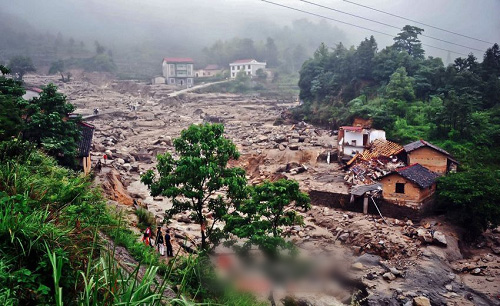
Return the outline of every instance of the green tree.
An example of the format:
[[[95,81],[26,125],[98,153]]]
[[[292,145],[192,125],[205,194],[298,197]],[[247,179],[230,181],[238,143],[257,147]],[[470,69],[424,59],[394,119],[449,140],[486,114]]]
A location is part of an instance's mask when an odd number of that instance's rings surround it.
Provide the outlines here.
[[[308,210],[310,207],[310,201],[308,195],[299,190],[299,185],[296,181],[281,179],[274,182],[266,181],[256,186],[250,187],[250,198],[225,218],[226,222],[225,231],[229,232],[233,234],[244,241],[242,246],[236,247],[239,251],[244,253],[249,250],[252,246],[257,246],[264,254],[270,258],[275,258],[280,255],[281,251],[288,250],[293,251],[293,244],[284,239],[284,233],[283,229],[288,226],[304,224],[302,218],[296,211],[297,208]],[[233,245],[237,240],[233,240],[226,244]]]
[[[422,34],[424,30],[415,26],[405,25],[402,30],[394,39],[395,43],[394,42],[394,47],[399,51],[405,51],[411,56],[416,59],[424,59],[425,52],[422,47],[421,41],[418,39],[418,35]]]
[[[269,67],[274,68],[272,67],[276,67],[279,65],[278,56],[278,49],[273,39],[269,37],[268,36],[265,47],[265,52],[264,56],[267,63]]]
[[[500,183],[500,172],[486,169],[474,169],[474,170],[452,174],[440,178],[438,182],[438,202],[444,210],[448,212],[452,220],[467,229],[467,234],[468,238],[475,238],[488,228],[493,228],[500,225],[500,190],[498,186]]]
[[[267,78],[267,73],[261,68],[256,71],[256,75],[259,81],[265,81]]]
[[[231,207],[238,207],[247,194],[245,172],[242,168],[227,168],[228,160],[239,158],[239,154],[234,143],[224,137],[224,126],[220,124],[206,124],[202,125],[192,125],[186,130],[182,130],[180,138],[173,140],[176,153],[179,157],[175,158],[168,152],[162,155],[158,155],[157,169],[159,175],[158,179],[151,169],[141,177],[141,181],[149,187],[153,196],[163,195],[172,199],[172,208],[166,211],[168,219],[175,214],[182,212],[189,212],[192,220],[200,225],[201,241],[201,250],[208,251],[218,245],[225,234],[221,229],[216,226],[228,212]],[[213,219],[210,224],[208,221],[209,213]]]
[[[23,123],[21,110],[18,106],[18,101],[22,99],[22,95],[24,95],[25,91],[20,82],[7,77],[5,76],[11,72],[5,67],[0,64],[0,71],[2,74],[0,77],[0,141],[3,141],[17,135],[22,131]]]
[[[62,165],[73,167],[75,164],[75,158],[77,155],[78,144],[81,136],[81,132],[78,123],[82,118],[69,119],[67,116],[75,110],[74,104],[68,103],[65,96],[57,91],[57,87],[53,83],[43,87],[39,97],[35,97],[24,105],[25,125],[23,136],[24,139],[34,143],[56,159]]]
[[[65,65],[63,60],[59,60],[57,61],[52,63],[52,64],[49,70],[49,74],[53,74],[60,73],[62,82],[69,82],[71,77],[71,73],[67,71],[67,75],[66,79],[64,75],[65,69]]]
[[[17,75],[17,79],[21,81],[26,73],[36,71],[31,58],[26,56],[16,56],[12,58],[11,58],[9,62],[8,67],[12,73],[18,74]]]
[[[391,76],[390,80],[387,86],[385,91],[388,98],[397,99],[401,100],[412,101],[415,99],[415,95],[413,87],[413,79],[407,75],[405,67],[401,67],[396,70]]]
[[[373,63],[373,59],[375,56],[377,49],[377,44],[373,36],[371,36],[370,39],[366,39],[360,43],[355,53],[354,58],[354,73],[358,78],[367,79],[371,79],[372,77]]]

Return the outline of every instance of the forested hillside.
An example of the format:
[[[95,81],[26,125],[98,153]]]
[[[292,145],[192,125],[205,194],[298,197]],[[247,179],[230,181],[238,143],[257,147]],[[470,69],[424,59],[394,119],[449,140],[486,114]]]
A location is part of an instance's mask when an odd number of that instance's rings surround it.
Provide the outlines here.
[[[500,198],[497,187],[500,182],[500,65],[500,49],[498,43],[488,48],[481,61],[471,54],[465,58],[458,58],[446,68],[440,58],[426,57],[418,36],[424,30],[407,25],[394,40],[394,44],[378,51],[376,42],[373,36],[361,42],[358,47],[348,49],[340,44],[331,49],[322,43],[312,58],[305,62],[300,72],[300,97],[304,104],[293,111],[297,119],[304,120],[337,128],[342,125],[350,125],[355,117],[372,118],[374,127],[386,130],[388,139],[404,144],[420,139],[431,141],[452,153],[461,163],[458,173],[441,179],[438,199],[445,210],[453,213],[454,219],[476,234],[487,228],[500,222],[500,209],[496,203]]]
[[[440,58],[425,57],[418,35],[422,30],[414,27],[406,26],[394,40],[395,44],[378,51],[376,40],[372,37],[361,42],[357,48],[346,49],[341,43],[332,49],[323,44],[318,48],[313,57],[303,64],[300,74],[300,97],[304,102],[303,106],[296,110],[296,114],[299,118],[322,124],[329,124],[333,127],[351,123],[354,117],[373,118],[375,127],[384,129],[388,132],[389,138],[399,142],[405,143],[421,138],[439,142],[456,154],[469,165],[481,163],[498,166],[500,160],[494,152],[500,139],[500,50],[497,43],[487,50],[481,62],[471,54],[466,58],[458,58],[446,68]]]

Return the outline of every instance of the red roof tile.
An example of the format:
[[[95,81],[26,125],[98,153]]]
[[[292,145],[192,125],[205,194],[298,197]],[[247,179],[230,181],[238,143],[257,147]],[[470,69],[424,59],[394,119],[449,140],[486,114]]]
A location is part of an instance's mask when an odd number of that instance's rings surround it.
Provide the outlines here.
[[[208,65],[203,69],[208,70],[218,70],[221,68],[217,65],[213,64],[212,65]]]

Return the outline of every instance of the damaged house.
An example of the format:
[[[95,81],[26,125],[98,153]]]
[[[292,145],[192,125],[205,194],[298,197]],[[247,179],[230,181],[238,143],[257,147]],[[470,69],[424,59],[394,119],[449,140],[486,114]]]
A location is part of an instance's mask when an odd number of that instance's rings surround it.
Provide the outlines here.
[[[408,165],[417,163],[427,168],[432,171],[441,175],[451,172],[455,172],[458,164],[460,164],[452,158],[451,154],[444,150],[424,140],[419,140],[404,146],[404,153],[402,159]]]
[[[429,201],[436,190],[436,179],[440,176],[419,164],[412,164],[412,165],[397,169],[379,179],[379,181],[382,185],[382,197],[387,201],[399,205],[407,206],[420,211]]]
[[[385,131],[381,130],[363,128],[362,126],[342,126],[339,130],[338,136],[339,160],[349,160],[358,153],[364,152],[375,140],[379,139],[386,140]]]

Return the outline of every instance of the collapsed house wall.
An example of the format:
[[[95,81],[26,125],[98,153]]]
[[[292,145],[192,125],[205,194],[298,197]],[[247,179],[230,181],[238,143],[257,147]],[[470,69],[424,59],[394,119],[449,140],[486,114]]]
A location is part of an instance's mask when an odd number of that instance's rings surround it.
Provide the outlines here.
[[[374,200],[376,203],[381,213],[385,217],[389,217],[399,219],[410,219],[414,221],[419,221],[424,217],[432,213],[434,208],[434,200],[432,196],[424,200],[418,209],[389,202],[379,198]],[[363,197],[355,197],[354,202],[350,203],[351,196],[348,194],[343,194],[314,190],[310,190],[309,195],[311,200],[311,204],[321,206],[362,213],[363,211]],[[378,211],[370,198],[368,208],[368,214],[379,215]]]

